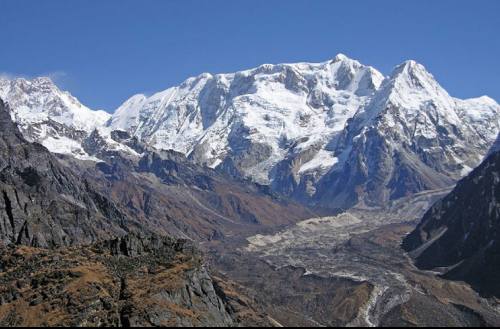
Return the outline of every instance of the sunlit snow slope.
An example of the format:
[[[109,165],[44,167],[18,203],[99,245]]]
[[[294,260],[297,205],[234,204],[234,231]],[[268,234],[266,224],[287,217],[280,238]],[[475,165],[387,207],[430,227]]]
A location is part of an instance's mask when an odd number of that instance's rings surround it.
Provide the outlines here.
[[[82,144],[96,128],[104,141],[116,149],[128,150],[109,138],[111,130],[122,130],[157,149],[170,149],[183,153],[194,161],[228,173],[270,186],[273,190],[305,202],[328,207],[348,207],[353,205],[378,206],[393,200],[419,191],[450,186],[476,166],[487,153],[500,131],[500,105],[486,96],[462,101],[450,96],[423,66],[411,60],[397,66],[387,78],[375,69],[343,55],[337,55],[334,59],[322,63],[266,64],[253,69],[234,73],[212,75],[207,73],[188,79],[181,84],[150,96],[135,95],[120,106],[112,116],[102,112],[90,110],[45,78],[31,80],[0,80],[0,94],[13,108],[12,115],[29,139],[41,142],[53,152],[68,153],[81,158],[96,158],[88,149],[82,149]]]

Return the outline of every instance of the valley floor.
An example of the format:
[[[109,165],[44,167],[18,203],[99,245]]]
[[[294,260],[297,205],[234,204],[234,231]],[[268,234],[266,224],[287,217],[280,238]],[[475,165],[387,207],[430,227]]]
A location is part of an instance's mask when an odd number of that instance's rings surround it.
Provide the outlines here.
[[[449,281],[440,278],[437,273],[420,271],[413,266],[412,261],[400,247],[403,237],[415,228],[413,217],[418,216],[446,190],[422,193],[411,199],[401,201],[384,210],[354,209],[336,216],[309,219],[274,234],[253,236],[235,246],[220,245],[214,246],[212,251],[214,266],[227,277],[241,284],[241,289],[264,304],[268,313],[281,325],[338,326],[467,326],[500,325],[500,304],[498,300],[482,298],[465,283]]]

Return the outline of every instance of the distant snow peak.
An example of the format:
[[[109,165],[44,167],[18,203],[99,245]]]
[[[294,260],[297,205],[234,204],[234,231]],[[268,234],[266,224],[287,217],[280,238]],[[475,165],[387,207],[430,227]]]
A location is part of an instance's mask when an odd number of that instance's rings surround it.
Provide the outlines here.
[[[404,82],[415,88],[425,88],[427,84],[438,85],[434,78],[427,70],[422,64],[420,64],[413,60],[409,60],[395,67],[389,79],[393,81]]]
[[[77,99],[67,92],[59,90],[49,77],[41,77],[30,80],[19,78],[6,82],[0,86],[0,96],[10,104],[13,112],[13,116],[16,116],[18,121],[29,123],[39,123],[49,119],[76,129],[90,131],[96,127],[101,126],[112,116],[104,111],[93,111],[81,104]]]
[[[456,177],[467,168],[475,166],[477,159],[467,155],[467,147],[483,153],[500,126],[495,117],[500,113],[498,104],[487,99],[461,101],[450,97],[423,65],[411,60],[398,65],[387,79],[377,70],[339,53],[333,60],[319,63],[265,64],[256,68],[228,74],[204,74],[188,79],[179,86],[165,90],[150,97],[134,96],[123,104],[115,113],[109,123],[110,128],[125,130],[159,149],[171,149],[186,154],[195,161],[253,179],[262,184],[271,184],[282,192],[297,194],[298,189],[316,190],[310,186],[343,169],[358,154],[367,158],[359,164],[362,168],[368,166],[376,145],[369,146],[375,134],[380,136],[393,135],[400,136],[393,140],[386,139],[386,143],[407,143],[419,148],[425,153],[434,154],[436,146],[431,141],[446,133],[454,138],[445,150],[446,158],[453,163],[436,169],[443,176],[435,179],[436,185],[452,181],[447,176]],[[475,140],[474,146],[466,144],[468,140]]]
[[[204,164],[227,166],[223,159],[237,158],[238,171],[244,176],[259,177],[260,182],[270,182],[270,173],[274,167],[292,153],[305,151],[312,146],[320,148],[343,129],[347,121],[368,99],[380,86],[384,76],[373,68],[361,64],[344,56],[338,55],[337,60],[320,63],[266,64],[253,69],[227,74],[204,74],[188,79],[179,86],[165,90],[150,97],[134,96],[121,105],[108,123],[110,129],[123,129],[160,149],[171,149],[183,153]]]
[[[424,66],[414,61],[407,61],[395,67],[387,78],[374,68],[339,53],[333,59],[319,63],[264,64],[258,67],[233,73],[214,74],[205,73],[187,79],[180,84],[149,96],[138,94],[125,101],[112,116],[105,112],[88,109],[68,93],[60,91],[48,78],[0,80],[0,94],[11,106],[13,116],[28,139],[41,142],[53,151],[83,156],[81,145],[92,154],[108,151],[123,151],[137,156],[141,153],[133,139],[161,150],[172,150],[182,153],[195,162],[267,185],[284,194],[325,206],[343,207],[358,202],[372,205],[429,188],[441,188],[452,184],[466,172],[477,165],[498,135],[500,128],[500,106],[489,97],[462,100],[451,97]],[[116,129],[133,138],[125,142],[111,138]]]
[[[339,53],[334,57],[333,61],[336,62],[351,60],[350,58],[349,58],[345,55],[341,53]]]
[[[142,94],[138,94],[133,96],[125,102],[116,110],[114,115],[110,119],[107,123],[108,126],[112,126],[116,129],[122,130],[131,129],[132,127],[136,127],[139,122],[139,110],[142,104],[146,101],[147,97]]]
[[[40,77],[31,80],[20,78],[9,80],[5,79],[0,82],[0,97],[10,105],[12,118],[17,122],[22,132],[28,140],[39,142],[55,153],[71,154],[79,158],[87,157],[81,146],[82,139],[93,130],[104,125],[112,116],[104,111],[94,111],[81,104],[77,99],[67,92],[60,90],[49,77]]]

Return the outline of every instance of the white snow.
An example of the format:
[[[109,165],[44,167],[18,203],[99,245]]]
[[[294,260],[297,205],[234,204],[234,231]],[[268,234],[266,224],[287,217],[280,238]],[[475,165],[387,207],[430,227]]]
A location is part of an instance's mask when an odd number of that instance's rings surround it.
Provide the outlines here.
[[[133,96],[119,107],[115,112],[112,118],[110,123],[115,129],[120,130],[126,130],[137,126],[140,120],[139,114],[140,116],[139,110],[147,98],[144,94],[139,94]]]
[[[88,155],[83,149],[80,143],[66,137],[61,137],[57,138],[51,137],[47,137],[42,141],[42,145],[46,147],[49,150],[54,153],[65,154],[72,154],[75,158],[83,160],[89,160],[99,162],[100,160],[94,157]]]
[[[104,111],[93,111],[83,105],[67,92],[59,90],[49,78],[38,78],[31,80],[20,78],[14,80],[0,79],[0,97],[8,103],[11,110],[11,115],[14,121],[18,123],[20,127],[26,130],[31,127],[35,135],[25,135],[28,140],[39,142],[54,153],[71,154],[78,158],[96,160],[87,155],[81,146],[81,142],[69,137],[71,133],[66,134],[65,130],[79,131],[89,133],[98,127],[104,126],[112,116]],[[61,131],[57,131],[49,121],[60,124],[64,127]]]
[[[411,144],[416,140],[435,140],[443,127],[453,132],[454,145],[443,150],[449,160],[462,165],[461,175],[466,174],[483,155],[479,153],[474,161],[464,158],[472,145],[476,149],[486,149],[496,138],[500,129],[500,106],[492,99],[485,96],[473,99],[463,100],[451,97],[423,66],[414,61],[408,61],[396,67],[391,75],[386,78],[375,69],[339,54],[334,59],[320,63],[264,64],[256,68],[238,72],[213,75],[206,73],[188,79],[178,86],[172,87],[148,97],[142,94],[135,95],[121,105],[112,116],[106,112],[90,110],[68,93],[60,90],[47,78],[7,80],[0,77],[0,97],[9,102],[14,120],[26,131],[32,128],[27,138],[40,142],[52,151],[84,157],[81,141],[63,128],[56,128],[48,122],[53,121],[73,130],[89,134],[96,129],[105,140],[109,149],[120,150],[137,155],[133,150],[110,139],[110,132],[114,129],[127,131],[144,142],[159,149],[171,149],[187,155],[194,155],[208,166],[214,168],[221,164],[229,154],[236,152],[250,144],[266,146],[270,151],[270,157],[244,166],[244,174],[259,183],[268,184],[273,180],[272,173],[277,164],[291,156],[314,149],[319,149],[312,159],[301,165],[298,171],[299,176],[313,172],[319,177],[333,168],[341,168],[349,158],[348,153],[355,150],[351,144],[365,142],[373,128],[381,135],[398,135],[399,143]],[[343,141],[347,126],[351,135]],[[435,152],[430,145],[427,151]]]
[[[384,80],[379,90],[375,93],[366,106],[360,109],[353,118],[349,131],[352,141],[360,145],[366,145],[368,136],[375,133],[381,136],[386,136],[386,143],[392,143],[391,148],[399,148],[402,144],[411,145],[418,143],[423,150],[429,154],[441,153],[454,164],[460,165],[456,171],[446,173],[457,178],[465,175],[480,162],[500,131],[500,107],[492,98],[484,97],[467,100],[461,100],[450,96],[427,70],[424,66],[413,61],[407,61],[395,68],[392,74]],[[449,144],[444,146],[435,142],[439,139]],[[343,144],[344,149],[351,146]]]
[[[344,129],[346,123],[377,89],[384,77],[377,71],[339,54],[334,60],[321,63],[267,64],[248,70],[234,73],[214,75],[206,74],[188,79],[178,87],[171,88],[145,99],[143,95],[135,96],[123,104],[115,113],[110,121],[110,128],[127,130],[159,149],[171,149],[188,155],[203,150],[201,156],[206,164],[212,167],[217,166],[235,146],[231,142],[231,137],[267,145],[271,150],[271,157],[245,169],[246,174],[258,182],[268,184],[272,168],[289,154],[307,149],[312,146],[324,146]],[[325,168],[333,164],[335,160],[322,151],[318,160],[326,160]]]
[[[46,78],[40,78],[29,80],[19,78],[14,80],[4,80],[0,81],[0,97],[9,103],[12,110],[12,114],[16,121],[23,124],[30,124],[39,123],[45,121],[49,118],[54,121],[79,130],[90,131],[99,126],[103,126],[111,117],[109,113],[102,111],[93,111],[83,105],[75,98],[68,93],[60,90],[56,87],[50,79]]]
[[[323,169],[328,169],[335,165],[338,161],[338,158],[333,155],[333,153],[325,150],[320,150],[313,159],[303,164],[300,168],[298,172],[301,173],[309,171],[315,169],[319,168],[325,170]]]

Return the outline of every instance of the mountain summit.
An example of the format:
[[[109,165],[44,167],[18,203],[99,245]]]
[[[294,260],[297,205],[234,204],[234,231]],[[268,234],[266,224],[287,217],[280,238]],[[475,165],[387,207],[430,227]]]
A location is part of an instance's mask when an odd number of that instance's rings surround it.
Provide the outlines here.
[[[350,206],[360,202],[367,206],[377,206],[398,198],[424,190],[438,189],[451,185],[479,164],[493,142],[500,127],[500,105],[478,99],[462,101],[451,97],[422,65],[412,61],[408,61],[396,67],[391,75],[385,80],[366,106],[358,111],[349,122],[336,145],[336,155],[340,160],[337,166],[322,178],[318,195],[321,203],[341,207]]]
[[[267,64],[248,70],[234,73],[213,75],[205,74],[187,80],[178,87],[171,88],[147,98],[142,95],[136,95],[124,103],[115,113],[110,122],[110,128],[126,130],[159,149],[172,149],[190,156],[197,161],[213,167],[223,166],[242,176],[249,177],[262,184],[272,183],[271,171],[296,149],[321,148],[337,132],[342,130],[346,122],[378,87],[383,79],[382,75],[374,69],[363,65],[342,55],[338,55],[334,60],[316,64],[305,63],[272,65]]]
[[[43,77],[30,80],[19,78],[12,80],[0,79],[0,98],[7,102],[11,110],[11,116],[18,124],[25,138],[31,141],[39,142],[55,153],[68,153],[80,158],[89,158],[81,146],[81,142],[85,136],[98,127],[102,126],[111,118],[109,113],[102,111],[94,111],[81,104],[77,99],[67,92],[61,91],[49,78]]]
[[[3,81],[0,85],[0,97],[4,96],[13,110],[13,116],[29,139],[39,141],[54,152],[69,153],[81,158],[97,159],[80,146],[95,128],[105,137],[115,130],[125,131],[151,147],[161,150],[173,150],[188,156],[191,160],[237,177],[250,179],[300,201],[332,208],[343,208],[355,205],[378,206],[397,198],[423,190],[449,187],[480,163],[500,132],[500,106],[488,97],[464,100],[451,97],[424,66],[414,61],[407,61],[396,67],[389,77],[385,77],[373,68],[340,54],[331,60],[320,63],[268,64],[240,72],[214,75],[206,73],[188,79],[181,84],[150,96],[135,95],[120,106],[112,116],[101,112],[92,112],[66,93],[61,92],[47,81]],[[38,104],[48,110],[38,111]],[[35,125],[26,125],[25,121],[33,121]]]

